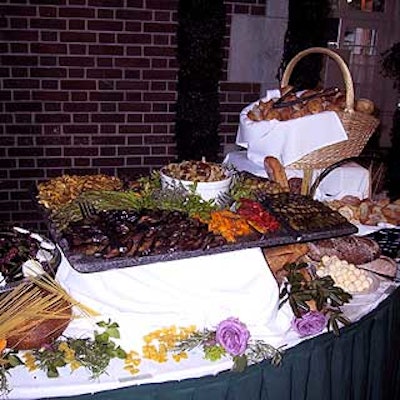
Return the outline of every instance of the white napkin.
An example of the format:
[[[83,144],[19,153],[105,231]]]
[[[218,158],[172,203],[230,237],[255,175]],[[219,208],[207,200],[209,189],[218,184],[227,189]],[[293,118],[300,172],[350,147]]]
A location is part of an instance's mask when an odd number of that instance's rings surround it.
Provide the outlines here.
[[[347,135],[339,118],[335,112],[327,111],[286,121],[279,121],[275,120],[267,121],[253,121],[247,117],[247,113],[258,102],[254,102],[243,109],[240,114],[240,123],[237,134],[236,141],[237,145],[247,148],[248,159],[262,166],[265,156],[275,156],[284,166],[288,166],[313,151],[348,139]],[[268,91],[266,97],[261,100],[267,101],[271,98],[276,96],[276,91]]]

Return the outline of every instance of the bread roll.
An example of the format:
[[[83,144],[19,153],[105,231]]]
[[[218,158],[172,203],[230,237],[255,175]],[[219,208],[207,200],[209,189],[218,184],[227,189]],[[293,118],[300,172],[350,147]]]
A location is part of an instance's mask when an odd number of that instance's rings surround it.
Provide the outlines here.
[[[283,190],[283,191],[289,192],[289,186],[285,170],[284,168],[277,158],[270,156],[266,156],[264,159],[264,167],[268,176],[270,180],[279,183]]]

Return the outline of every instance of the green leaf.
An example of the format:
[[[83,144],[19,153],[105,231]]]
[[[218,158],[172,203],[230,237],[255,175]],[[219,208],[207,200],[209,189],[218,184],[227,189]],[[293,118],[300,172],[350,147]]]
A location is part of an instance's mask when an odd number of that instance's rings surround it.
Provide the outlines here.
[[[233,357],[234,364],[232,370],[238,372],[242,372],[246,369],[247,365],[248,365],[246,356],[244,355],[240,355],[242,356],[237,356]]]
[[[50,367],[47,371],[47,377],[50,378],[55,378],[59,377],[59,374],[57,369],[55,368]]]
[[[8,361],[11,367],[15,367],[19,365],[23,365],[24,364],[20,358],[18,356],[14,355],[9,355],[7,358]]]
[[[110,326],[106,331],[107,334],[111,337],[116,338],[120,338],[120,333],[118,329],[116,328],[118,327],[112,327]]]

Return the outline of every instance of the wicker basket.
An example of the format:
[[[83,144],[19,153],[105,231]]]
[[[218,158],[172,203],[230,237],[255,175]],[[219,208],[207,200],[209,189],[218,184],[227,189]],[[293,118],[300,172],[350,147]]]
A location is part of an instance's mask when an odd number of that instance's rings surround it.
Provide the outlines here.
[[[300,52],[290,61],[285,70],[282,78],[281,85],[283,87],[288,85],[291,74],[296,64],[304,57],[310,54],[317,53],[322,53],[332,58],[338,64],[344,80],[346,96],[346,105],[345,110],[337,113],[348,136],[348,140],[324,147],[308,154],[290,165],[290,168],[307,170],[312,169],[324,169],[342,160],[352,157],[357,157],[363,149],[379,124],[379,120],[373,116],[363,113],[354,110],[354,89],[351,74],[344,60],[336,53],[330,49],[318,47],[313,47]]]

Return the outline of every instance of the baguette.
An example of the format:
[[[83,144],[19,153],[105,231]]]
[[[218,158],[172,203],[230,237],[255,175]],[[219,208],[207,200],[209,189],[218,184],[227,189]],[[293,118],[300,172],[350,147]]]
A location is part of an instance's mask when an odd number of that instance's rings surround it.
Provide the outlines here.
[[[277,158],[270,156],[266,156],[264,159],[264,167],[268,176],[270,180],[277,182],[282,188],[284,192],[289,192],[289,185],[285,170],[281,163]]]

